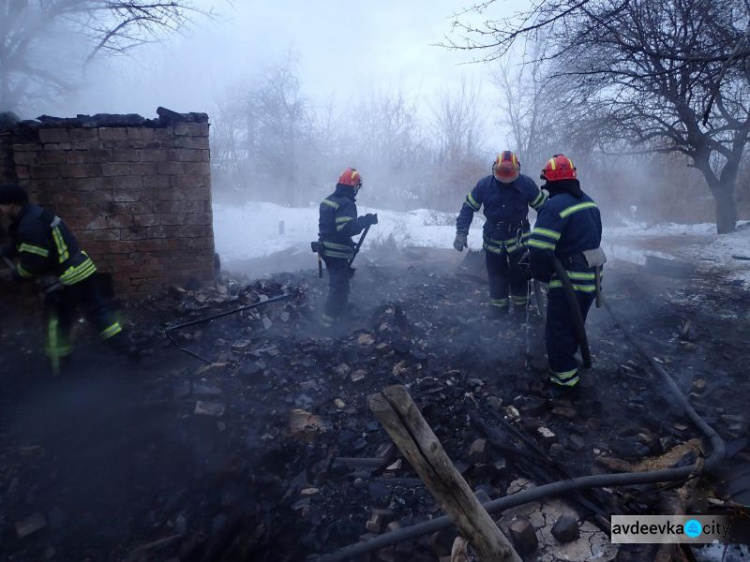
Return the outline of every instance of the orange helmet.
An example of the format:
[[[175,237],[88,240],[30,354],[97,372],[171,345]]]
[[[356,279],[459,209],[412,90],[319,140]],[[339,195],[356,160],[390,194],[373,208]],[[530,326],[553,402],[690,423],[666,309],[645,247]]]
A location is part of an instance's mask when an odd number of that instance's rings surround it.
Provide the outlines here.
[[[500,182],[506,184],[512,183],[514,181],[518,178],[520,170],[520,162],[515,154],[510,151],[504,151],[498,155],[493,165],[493,176]]]
[[[360,188],[362,185],[362,179],[360,173],[354,168],[348,168],[343,171],[338,180],[338,183],[350,186],[356,189]]]
[[[576,168],[571,159],[562,154],[557,154],[548,160],[543,169],[540,178],[544,180],[553,182],[556,181],[572,179],[577,179]]]

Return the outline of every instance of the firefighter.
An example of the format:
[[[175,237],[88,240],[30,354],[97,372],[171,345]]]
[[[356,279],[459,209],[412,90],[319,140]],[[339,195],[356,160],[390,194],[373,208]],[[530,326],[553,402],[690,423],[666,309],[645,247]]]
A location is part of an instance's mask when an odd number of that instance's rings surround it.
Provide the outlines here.
[[[542,187],[549,192],[549,199],[541,209],[528,243],[530,268],[534,278],[549,284],[545,337],[551,381],[558,390],[569,389],[579,383],[579,366],[575,356],[579,346],[576,336],[570,306],[563,291],[562,281],[556,275],[553,261],[555,257],[560,261],[570,280],[584,321],[596,296],[597,284],[597,268],[603,264],[603,258],[596,262],[592,255],[602,255],[600,248],[602,226],[600,212],[595,202],[581,190],[574,163],[567,157],[559,153],[546,162],[540,177],[546,182]]]
[[[469,230],[474,214],[484,205],[485,222],[483,236],[490,290],[490,310],[494,317],[501,318],[509,314],[511,300],[514,308],[525,310],[528,305],[528,281],[519,264],[529,232],[528,208],[537,210],[546,202],[546,194],[540,190],[531,178],[520,173],[520,163],[516,154],[510,151],[504,151],[498,155],[492,166],[492,174],[481,179],[467,196],[456,221],[457,232],[453,247],[460,252],[466,247]]]
[[[80,307],[98,330],[101,338],[109,342],[119,352],[134,359],[134,354],[126,345],[121,326],[104,298],[96,274],[96,267],[91,259],[82,251],[76,238],[64,222],[52,212],[29,202],[27,192],[18,184],[9,183],[0,186],[0,213],[10,219],[9,237],[11,242],[2,249],[4,260],[15,260],[14,278],[18,280],[35,280],[45,295],[43,303],[47,337],[46,350],[54,377],[59,374],[62,366],[68,364],[71,352],[70,333],[77,312]]]
[[[347,168],[341,174],[336,185],[335,191],[321,202],[319,212],[319,240],[320,254],[325,262],[329,277],[329,291],[321,323],[325,327],[330,327],[342,317],[347,308],[350,289],[350,281],[353,271],[350,264],[354,256],[355,246],[352,237],[362,232],[365,228],[378,222],[377,214],[367,214],[361,217],[357,217],[356,197],[362,186],[362,177],[355,168]]]

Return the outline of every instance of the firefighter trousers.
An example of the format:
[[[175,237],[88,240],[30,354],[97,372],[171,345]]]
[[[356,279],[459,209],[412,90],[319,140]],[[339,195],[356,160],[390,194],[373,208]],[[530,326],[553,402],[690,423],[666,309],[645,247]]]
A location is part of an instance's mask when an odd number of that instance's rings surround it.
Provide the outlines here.
[[[345,313],[347,307],[350,290],[351,270],[348,259],[336,258],[324,256],[324,259],[329,277],[329,288],[327,300],[325,305],[324,312],[321,322],[324,326],[330,326]]]
[[[573,387],[579,382],[578,364],[575,355],[579,348],[570,307],[562,289],[557,288],[549,291],[548,295],[547,316],[545,338],[549,364],[551,382],[563,386]],[[595,298],[595,294],[575,291],[578,303],[584,322]]]
[[[53,375],[59,373],[60,365],[72,352],[70,337],[71,329],[81,310],[86,317],[95,326],[102,340],[108,341],[118,352],[123,345],[121,337],[116,337],[123,331],[112,309],[104,296],[96,275],[92,275],[73,285],[66,286],[45,295],[44,307],[47,335],[46,353],[50,360]]]
[[[486,264],[489,278],[490,296],[490,303],[494,309],[501,313],[509,311],[510,301],[517,308],[525,309],[528,304],[528,280],[519,265],[523,251],[495,253],[486,250]]]

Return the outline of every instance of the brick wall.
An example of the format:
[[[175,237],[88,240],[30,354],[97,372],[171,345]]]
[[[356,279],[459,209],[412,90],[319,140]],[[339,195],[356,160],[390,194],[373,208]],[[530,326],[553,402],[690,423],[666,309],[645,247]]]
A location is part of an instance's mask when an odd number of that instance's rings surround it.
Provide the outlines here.
[[[214,245],[212,223],[209,138],[209,127],[206,114],[178,114],[160,109],[160,119],[147,120],[139,116],[80,116],[74,119],[44,118],[16,123],[10,132],[12,164],[3,174],[12,169],[19,182],[28,188],[33,201],[51,209],[67,222],[100,271],[112,274],[116,290],[120,296],[138,297],[153,293],[172,284],[183,284],[189,281],[212,282],[214,273]],[[8,150],[7,131],[0,133],[0,153]]]

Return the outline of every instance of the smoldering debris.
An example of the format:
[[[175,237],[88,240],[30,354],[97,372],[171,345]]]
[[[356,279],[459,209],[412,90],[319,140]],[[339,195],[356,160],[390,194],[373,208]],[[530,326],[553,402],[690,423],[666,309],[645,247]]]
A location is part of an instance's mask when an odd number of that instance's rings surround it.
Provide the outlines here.
[[[443,446],[477,494],[489,499],[561,478],[648,466],[682,466],[701,454],[694,441],[700,435],[654,386],[656,380],[603,314],[592,314],[591,325],[595,369],[584,374],[581,392],[575,399],[550,399],[544,374],[534,370],[528,360],[529,340],[541,336],[541,321],[532,313],[496,323],[485,317],[486,287],[448,273],[417,265],[412,267],[360,267],[353,284],[353,315],[327,334],[317,325],[326,288],[310,271],[253,282],[225,277],[214,289],[176,288],[123,313],[140,320],[131,337],[144,345],[145,359],[135,372],[113,363],[108,373],[74,374],[59,382],[54,395],[70,395],[65,385],[82,387],[107,377],[126,377],[113,391],[78,395],[75,415],[49,397],[42,401],[36,395],[48,381],[27,382],[5,364],[0,369],[12,392],[1,399],[6,421],[0,433],[0,484],[6,492],[0,511],[4,523],[3,549],[17,560],[105,558],[136,560],[300,560],[441,516],[438,506],[367,409],[367,397],[392,383],[405,384]],[[730,444],[740,439],[747,428],[743,402],[749,384],[735,358],[747,355],[750,327],[719,319],[724,313],[747,311],[731,289],[701,290],[710,306],[690,300],[692,285],[654,282],[646,293],[638,290],[642,279],[612,269],[606,282],[610,300],[637,334],[662,345],[651,349],[688,392],[692,402]],[[731,505],[731,499],[702,480],[685,497],[679,489],[636,486],[576,494],[506,511],[499,520],[529,561],[564,555],[572,560],[611,559],[614,553],[602,524],[611,513],[658,513],[686,497],[690,505]],[[375,560],[428,560],[450,556],[457,533],[448,529],[378,551]],[[179,331],[178,343],[210,360],[204,363],[178,351],[164,335],[164,328],[290,292],[293,298]],[[735,447],[727,468],[749,461],[747,442]],[[652,551],[627,547],[618,554],[624,559],[650,559]],[[94,348],[83,347],[83,357],[101,361]],[[20,537],[15,524],[34,531]],[[23,523],[30,515],[45,525]]]

